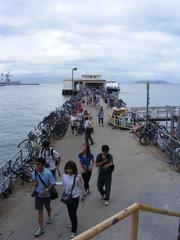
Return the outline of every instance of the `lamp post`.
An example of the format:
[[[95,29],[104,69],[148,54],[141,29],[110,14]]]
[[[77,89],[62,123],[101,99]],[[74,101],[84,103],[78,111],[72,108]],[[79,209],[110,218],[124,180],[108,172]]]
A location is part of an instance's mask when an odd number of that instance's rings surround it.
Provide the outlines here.
[[[146,125],[147,123],[147,122],[149,118],[149,109],[150,99],[149,92],[150,88],[150,84],[148,81],[146,84],[147,96],[147,100],[146,113]]]
[[[74,86],[73,73],[75,71],[77,71],[77,68],[73,68],[72,71],[72,96],[74,93]]]

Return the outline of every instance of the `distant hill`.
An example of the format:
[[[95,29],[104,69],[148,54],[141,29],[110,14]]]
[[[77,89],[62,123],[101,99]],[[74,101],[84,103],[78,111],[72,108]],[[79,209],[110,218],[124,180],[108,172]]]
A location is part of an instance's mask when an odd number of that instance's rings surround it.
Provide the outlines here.
[[[164,80],[148,80],[150,81],[146,80],[142,80],[144,81],[137,81],[133,83],[147,83],[148,82],[154,84],[169,84],[169,82]]]

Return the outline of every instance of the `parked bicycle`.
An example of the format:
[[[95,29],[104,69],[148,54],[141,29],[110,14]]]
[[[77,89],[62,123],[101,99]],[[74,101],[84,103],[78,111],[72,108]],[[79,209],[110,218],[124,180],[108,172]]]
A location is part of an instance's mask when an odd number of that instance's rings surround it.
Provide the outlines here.
[[[163,132],[168,132],[165,126],[163,125],[159,125],[157,124],[153,126],[152,125],[148,125],[143,128],[143,131],[141,131],[141,136],[140,134],[139,140],[140,144],[144,145],[148,145],[153,141],[156,145],[157,143],[158,135],[161,139],[162,138],[164,137]]]
[[[32,173],[35,169],[35,168],[32,161],[30,160],[28,160],[24,159],[22,163],[20,160],[20,158],[17,158],[15,162],[12,164],[11,169],[12,173],[15,174],[16,177],[20,177],[21,181],[22,179],[22,184],[25,180],[25,182],[32,182]]]

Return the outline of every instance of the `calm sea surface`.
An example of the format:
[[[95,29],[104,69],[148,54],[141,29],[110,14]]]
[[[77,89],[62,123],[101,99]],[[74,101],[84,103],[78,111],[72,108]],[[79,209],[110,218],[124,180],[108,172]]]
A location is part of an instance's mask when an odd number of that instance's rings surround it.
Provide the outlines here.
[[[29,86],[12,86],[0,87],[0,157],[0,164],[8,159],[17,149],[17,144],[27,137],[28,132],[34,129],[34,125],[35,126],[47,115],[57,107],[61,106],[67,98],[63,97],[61,93],[62,91],[62,85],[58,84],[54,85],[46,85]],[[159,84],[152,84],[150,87],[150,106],[180,105],[180,84]],[[126,102],[128,106],[146,106],[146,86],[143,84],[121,84],[121,90],[120,97]]]

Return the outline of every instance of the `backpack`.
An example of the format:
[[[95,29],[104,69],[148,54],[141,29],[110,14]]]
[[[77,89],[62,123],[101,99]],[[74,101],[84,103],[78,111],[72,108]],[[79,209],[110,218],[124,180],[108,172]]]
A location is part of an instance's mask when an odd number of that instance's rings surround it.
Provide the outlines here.
[[[55,162],[56,167],[58,165],[58,161],[54,156],[53,152],[54,148],[50,148],[49,151],[49,152],[48,156],[52,156],[52,157]],[[42,148],[40,154],[41,152],[41,157],[44,157],[42,155],[44,150],[46,149]],[[45,167],[48,168],[49,168],[49,163],[46,162]]]
[[[50,148],[49,151],[49,152],[48,156],[52,156],[53,160],[55,158],[53,152],[54,148]],[[43,151],[46,149],[44,147],[42,148],[40,154],[41,152],[41,157],[43,153]]]

